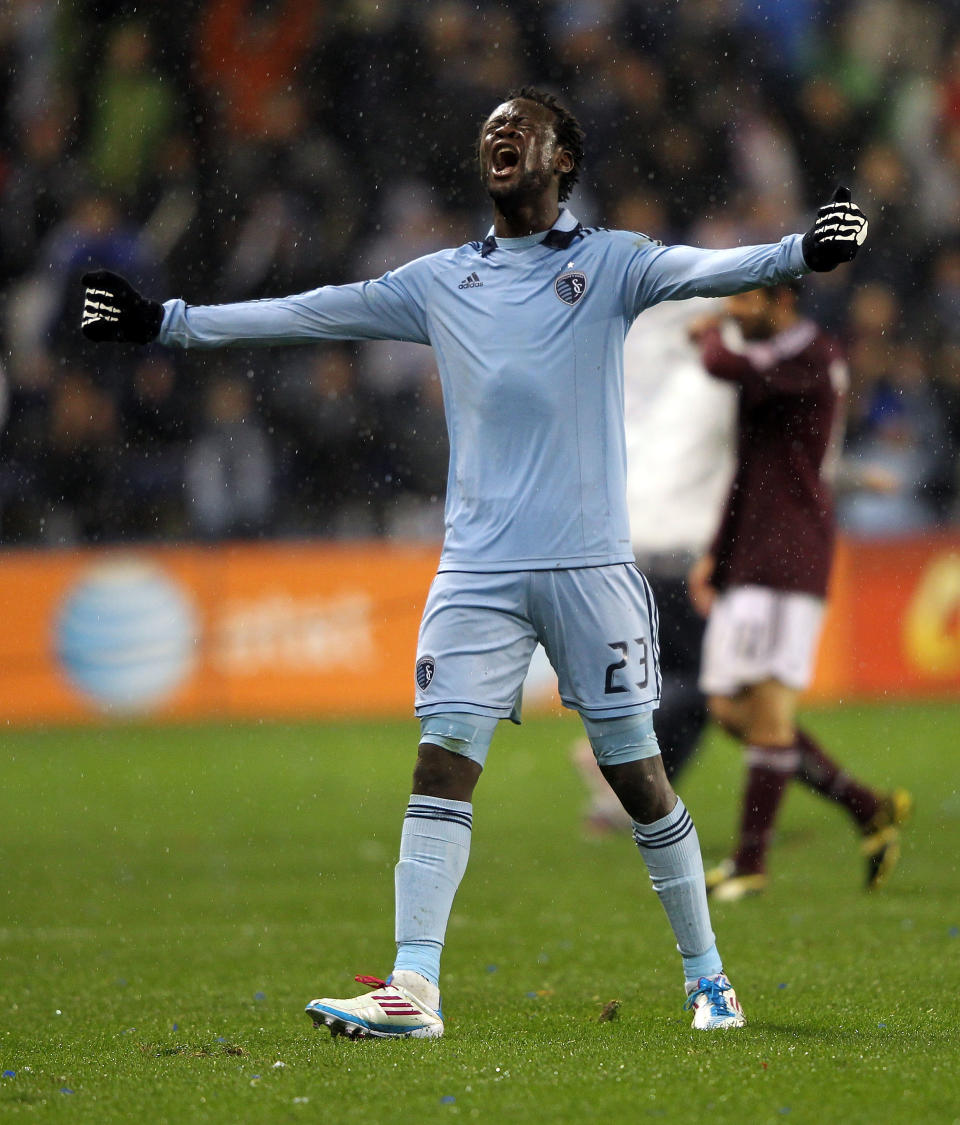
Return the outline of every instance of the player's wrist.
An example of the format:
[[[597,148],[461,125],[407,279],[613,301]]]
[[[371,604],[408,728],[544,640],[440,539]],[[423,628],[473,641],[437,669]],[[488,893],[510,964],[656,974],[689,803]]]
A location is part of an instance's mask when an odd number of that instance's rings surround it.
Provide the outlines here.
[[[813,272],[828,272],[840,263],[828,261],[820,252],[812,236],[812,231],[807,231],[802,238],[801,249],[805,265]]]
[[[141,344],[147,344],[155,341],[160,333],[164,317],[164,307],[160,302],[147,298],[141,298],[132,317],[131,326],[132,335],[130,342]]]
[[[805,264],[811,272],[830,272],[838,266],[852,260],[852,255],[838,256],[836,248],[826,246],[818,242],[812,229],[804,234],[801,244],[801,250]]]
[[[139,294],[125,278],[106,270],[96,270],[83,275],[82,282],[85,288],[81,330],[86,337],[95,342],[130,343],[144,345],[153,342],[159,335],[164,316],[163,304]]]

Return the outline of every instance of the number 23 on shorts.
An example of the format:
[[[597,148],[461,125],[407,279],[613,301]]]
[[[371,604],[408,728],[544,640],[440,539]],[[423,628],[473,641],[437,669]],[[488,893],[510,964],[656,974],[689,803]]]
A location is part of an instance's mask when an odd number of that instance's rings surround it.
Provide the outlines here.
[[[631,690],[623,678],[629,677],[637,689],[645,689],[649,681],[649,654],[648,643],[645,638],[635,638],[632,645],[626,641],[616,641],[608,642],[608,647],[620,654],[620,659],[609,664],[606,669],[604,693],[608,695],[626,693]]]

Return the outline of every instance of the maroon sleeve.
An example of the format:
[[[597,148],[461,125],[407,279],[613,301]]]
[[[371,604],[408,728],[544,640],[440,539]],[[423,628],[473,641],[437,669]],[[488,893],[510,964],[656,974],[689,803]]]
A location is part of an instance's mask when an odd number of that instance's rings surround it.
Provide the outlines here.
[[[811,362],[783,363],[774,348],[764,344],[752,344],[743,352],[736,352],[725,346],[719,327],[710,327],[700,337],[701,356],[705,369],[714,377],[739,384],[755,399],[770,394],[777,395],[806,394],[821,384],[823,373],[819,365]]]
[[[717,378],[738,383],[742,383],[756,374],[755,368],[751,365],[746,356],[732,351],[723,344],[720,329],[714,325],[703,332],[699,339],[702,361],[708,373]]]

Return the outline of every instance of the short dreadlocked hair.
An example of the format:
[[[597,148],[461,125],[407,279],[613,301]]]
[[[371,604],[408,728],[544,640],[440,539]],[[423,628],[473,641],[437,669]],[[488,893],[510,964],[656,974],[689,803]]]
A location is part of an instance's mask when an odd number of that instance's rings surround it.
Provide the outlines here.
[[[584,153],[584,143],[585,133],[579,122],[555,95],[530,86],[523,86],[509,92],[505,100],[523,99],[534,102],[552,111],[556,117],[555,134],[558,145],[570,153],[573,160],[573,168],[568,172],[562,174],[559,181],[559,201],[563,202],[567,200],[579,179]]]

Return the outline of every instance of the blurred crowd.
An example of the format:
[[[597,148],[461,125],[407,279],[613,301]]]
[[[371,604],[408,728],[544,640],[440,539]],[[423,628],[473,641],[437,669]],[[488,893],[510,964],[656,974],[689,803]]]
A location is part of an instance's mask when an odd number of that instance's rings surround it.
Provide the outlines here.
[[[208,303],[259,298],[369,277],[433,249],[484,236],[490,219],[474,161],[479,125],[509,89],[528,82],[557,92],[588,131],[585,173],[570,207],[584,223],[640,230],[664,241],[719,246],[775,240],[809,226],[814,209],[845,182],[871,219],[869,247],[852,267],[806,281],[803,302],[848,347],[852,376],[841,521],[854,534],[903,534],[960,520],[960,6],[950,0],[425,0],[200,0],[184,5],[122,3],[116,0],[6,0],[0,9],[0,356],[0,543],[49,545],[195,537],[441,535],[446,446],[438,380],[429,348],[380,343],[192,354],[88,345],[79,334],[80,275],[91,266],[114,268],[150,296]],[[860,488],[875,472],[885,486]]]

